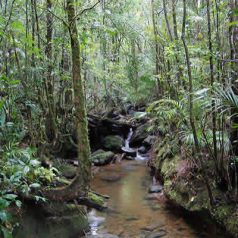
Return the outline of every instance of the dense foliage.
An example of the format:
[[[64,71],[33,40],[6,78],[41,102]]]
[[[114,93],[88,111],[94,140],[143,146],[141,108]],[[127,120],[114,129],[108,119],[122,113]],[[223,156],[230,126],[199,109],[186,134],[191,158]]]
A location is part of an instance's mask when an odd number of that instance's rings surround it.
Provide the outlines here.
[[[182,143],[187,145],[188,154],[206,152],[215,165],[217,181],[226,181],[227,190],[235,192],[235,198],[237,202],[237,176],[238,156],[237,135],[238,121],[237,70],[238,8],[236,0],[195,0],[191,1],[179,0],[138,0],[112,1],[102,0],[96,1],[95,0],[74,1],[81,53],[81,75],[83,79],[88,112],[95,113],[114,107],[125,109],[129,105],[150,105],[147,110],[153,119],[153,130],[171,136],[176,144]],[[68,20],[66,1],[39,0],[10,0],[0,2],[0,156],[0,227],[5,237],[9,237],[13,228],[9,207],[21,207],[20,194],[28,195],[32,190],[50,182],[57,173],[55,169],[42,167],[42,157],[54,154],[61,149],[64,142],[71,139],[73,119],[75,112],[73,101],[74,94],[71,76],[72,58],[71,60],[70,30],[73,23]],[[202,157],[197,159],[202,163]]]

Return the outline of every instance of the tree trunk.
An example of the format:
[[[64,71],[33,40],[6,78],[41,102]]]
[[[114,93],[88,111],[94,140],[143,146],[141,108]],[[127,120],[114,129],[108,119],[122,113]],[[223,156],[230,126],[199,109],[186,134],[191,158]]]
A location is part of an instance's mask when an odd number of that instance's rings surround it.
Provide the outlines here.
[[[70,34],[71,45],[72,55],[72,77],[74,93],[74,102],[76,118],[78,147],[78,159],[80,163],[79,169],[77,174],[83,174],[83,183],[85,187],[88,187],[90,181],[91,175],[90,149],[88,135],[88,126],[86,108],[85,98],[84,87],[83,81],[81,77],[80,54],[80,48],[78,36],[78,32],[76,23],[75,10],[75,0],[67,0],[67,8],[68,20],[70,28],[69,30]]]
[[[53,31],[53,19],[52,14],[48,11],[47,10],[46,17],[47,30],[46,39],[46,47],[45,51],[47,62],[47,67],[45,87],[48,109],[48,117],[46,121],[46,134],[48,138],[48,140],[52,142],[57,136],[57,132],[55,117],[54,96],[53,78],[52,73],[53,69],[52,65],[53,59],[53,49],[52,45]],[[52,0],[46,0],[46,6],[48,10],[52,9]]]
[[[189,109],[190,119],[190,123],[193,133],[194,140],[195,146],[195,152],[198,159],[200,163],[201,169],[202,174],[204,182],[207,188],[208,193],[210,200],[210,204],[213,205],[214,201],[212,193],[207,174],[203,159],[201,158],[199,142],[198,141],[196,128],[194,119],[193,110],[193,82],[192,78],[191,65],[189,53],[188,48],[185,37],[186,23],[187,12],[186,9],[186,0],[183,0],[183,9],[184,13],[183,16],[182,33],[181,37],[184,47],[186,60],[188,73],[189,83]]]
[[[210,83],[213,88],[214,80],[214,74],[213,55],[213,47],[212,40],[211,25],[210,6],[210,0],[207,0],[207,18],[208,22],[207,27],[208,25],[208,45],[210,53],[209,59],[210,67]],[[218,165],[217,160],[217,147],[216,130],[217,132],[216,121],[215,102],[216,101],[212,100],[212,122],[213,140],[213,150],[215,166],[216,168],[216,172],[219,173]]]
[[[151,6],[152,20],[154,36],[155,50],[155,61],[156,59],[155,66],[155,72],[157,87],[156,93],[158,98],[161,97],[162,91],[160,81],[159,75],[160,71],[159,67],[160,62],[159,57],[159,45],[157,37],[158,37],[158,31],[156,21],[155,9],[155,5],[154,0],[151,0]]]
[[[88,124],[86,111],[85,96],[83,82],[81,75],[80,48],[78,36],[78,32],[76,23],[75,0],[67,0],[67,7],[66,9],[68,17],[69,32],[70,36],[72,56],[72,79],[74,95],[74,101],[76,125],[77,129],[78,153],[79,166],[77,170],[75,178],[69,186],[52,190],[44,191],[43,194],[45,196],[49,199],[53,201],[68,201],[80,198],[86,198],[89,190],[89,185],[91,178],[90,146],[88,136]]]

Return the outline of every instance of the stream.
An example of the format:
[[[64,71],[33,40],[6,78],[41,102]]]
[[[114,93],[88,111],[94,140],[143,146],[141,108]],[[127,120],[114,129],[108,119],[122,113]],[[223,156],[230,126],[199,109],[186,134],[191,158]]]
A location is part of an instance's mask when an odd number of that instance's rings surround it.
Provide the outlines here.
[[[135,155],[134,159],[117,161],[106,166],[94,167],[93,169],[95,173],[92,183],[92,190],[103,195],[107,195],[110,197],[107,201],[107,208],[103,211],[97,211],[94,209],[88,210],[88,219],[90,227],[89,232],[82,237],[89,238],[157,238],[161,237],[172,238],[200,238],[204,237],[215,238],[227,238],[228,236],[221,232],[213,222],[208,223],[202,222],[204,215],[202,219],[190,214],[186,214],[183,210],[177,208],[169,203],[161,190],[162,188],[154,178],[150,174],[150,170],[146,163],[150,155],[141,155],[137,150],[130,148],[129,144],[133,131],[131,130],[122,150]],[[83,230],[80,227],[83,223],[77,220],[78,215],[74,216],[69,216],[61,214],[57,217],[53,217],[41,212],[37,205],[32,204],[23,212],[21,224],[16,231],[13,237],[18,238],[70,238],[81,237],[78,232]],[[150,193],[148,192],[151,185],[161,188],[158,193]]]
[[[156,238],[160,237],[175,238],[198,238],[202,237],[217,238],[228,237],[218,232],[215,225],[202,224],[198,219],[184,216],[184,212],[169,205],[163,193],[148,193],[148,188],[157,182],[150,176],[149,169],[146,165],[148,157],[144,157],[137,153],[135,160],[129,161],[125,160],[99,168],[93,179],[92,185],[93,191],[110,196],[108,203],[108,208],[105,212],[100,212],[93,209],[88,213],[88,217],[90,225],[90,232],[84,237],[94,238],[115,238],[119,237],[126,238]],[[125,144],[126,149],[130,150],[129,143],[132,134],[131,130]]]

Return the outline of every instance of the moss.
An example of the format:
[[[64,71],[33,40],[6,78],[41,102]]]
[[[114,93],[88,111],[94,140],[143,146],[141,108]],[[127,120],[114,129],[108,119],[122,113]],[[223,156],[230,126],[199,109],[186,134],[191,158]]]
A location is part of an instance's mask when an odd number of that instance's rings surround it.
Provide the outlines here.
[[[174,158],[170,159],[165,159],[163,163],[161,168],[161,172],[165,179],[168,178],[173,177],[176,173],[176,168],[177,164],[180,159],[179,156],[175,156]]]
[[[77,169],[78,168],[74,166],[69,164],[64,164],[60,165],[58,169],[59,169],[59,170],[63,176],[70,179],[75,177]]]
[[[209,201],[208,193],[200,175],[198,171],[192,171],[193,176],[179,176],[177,173],[177,169],[179,162],[181,159],[179,155],[177,155],[170,157],[172,149],[171,142],[166,139],[156,144],[156,148],[155,150],[157,154],[155,164],[157,169],[162,176],[164,183],[164,192],[167,197],[178,205],[184,208],[189,211],[193,211],[199,212],[206,211],[211,214],[212,218],[224,227],[225,227],[227,231],[236,237],[238,233],[238,209],[235,204],[227,204],[227,200],[224,199],[223,192],[219,190],[212,186],[213,197],[220,198],[223,204],[218,205],[215,209],[211,208]],[[213,161],[209,161],[206,165],[208,170],[212,170],[214,166]],[[213,184],[211,179],[210,184]]]
[[[100,196],[92,192],[89,192],[88,196],[90,197],[88,198],[96,204],[100,206],[104,206],[104,199]]]
[[[237,235],[238,231],[238,222],[237,224],[238,218],[238,208],[234,209],[234,205],[231,205],[223,204],[219,206],[212,210],[212,214],[220,224],[222,224],[227,230],[228,231],[235,236]]]
[[[88,230],[89,226],[87,217],[85,207],[73,204],[51,203],[45,203],[43,208],[38,206],[34,209],[32,207],[26,211],[21,222],[21,225],[14,232],[14,237],[19,238],[25,238],[27,233],[27,237],[36,237],[40,238],[49,237],[56,237],[60,238],[71,237],[80,237]]]
[[[91,159],[94,164],[95,165],[99,165],[97,166],[104,165],[105,165],[111,162],[114,156],[114,153],[110,151],[104,152],[106,151],[100,150],[96,151],[92,156]]]
[[[108,136],[104,138],[103,145],[105,149],[112,151],[120,151],[123,145],[123,140],[120,136],[116,136],[112,135],[110,136]]]

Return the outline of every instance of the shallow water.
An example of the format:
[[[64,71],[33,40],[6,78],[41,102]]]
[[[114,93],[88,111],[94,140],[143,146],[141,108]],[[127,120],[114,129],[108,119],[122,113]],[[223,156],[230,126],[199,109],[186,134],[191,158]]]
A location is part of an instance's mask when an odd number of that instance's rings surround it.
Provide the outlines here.
[[[169,207],[163,194],[151,195],[148,194],[148,188],[153,180],[150,176],[144,161],[121,161],[123,162],[103,167],[101,167],[94,177],[92,184],[93,189],[99,193],[109,195],[110,197],[108,204],[109,209],[105,212],[98,212],[94,210],[89,212],[89,219],[91,226],[91,232],[85,237],[106,237],[107,233],[113,234],[123,238],[137,238],[149,237],[150,234],[157,231],[165,235],[162,237],[173,238],[194,238],[207,237],[214,238],[221,237],[228,237],[223,234],[219,234],[215,227],[202,224],[200,222],[195,225],[191,225],[190,222],[195,219],[190,218],[186,220],[181,212],[174,208]]]

